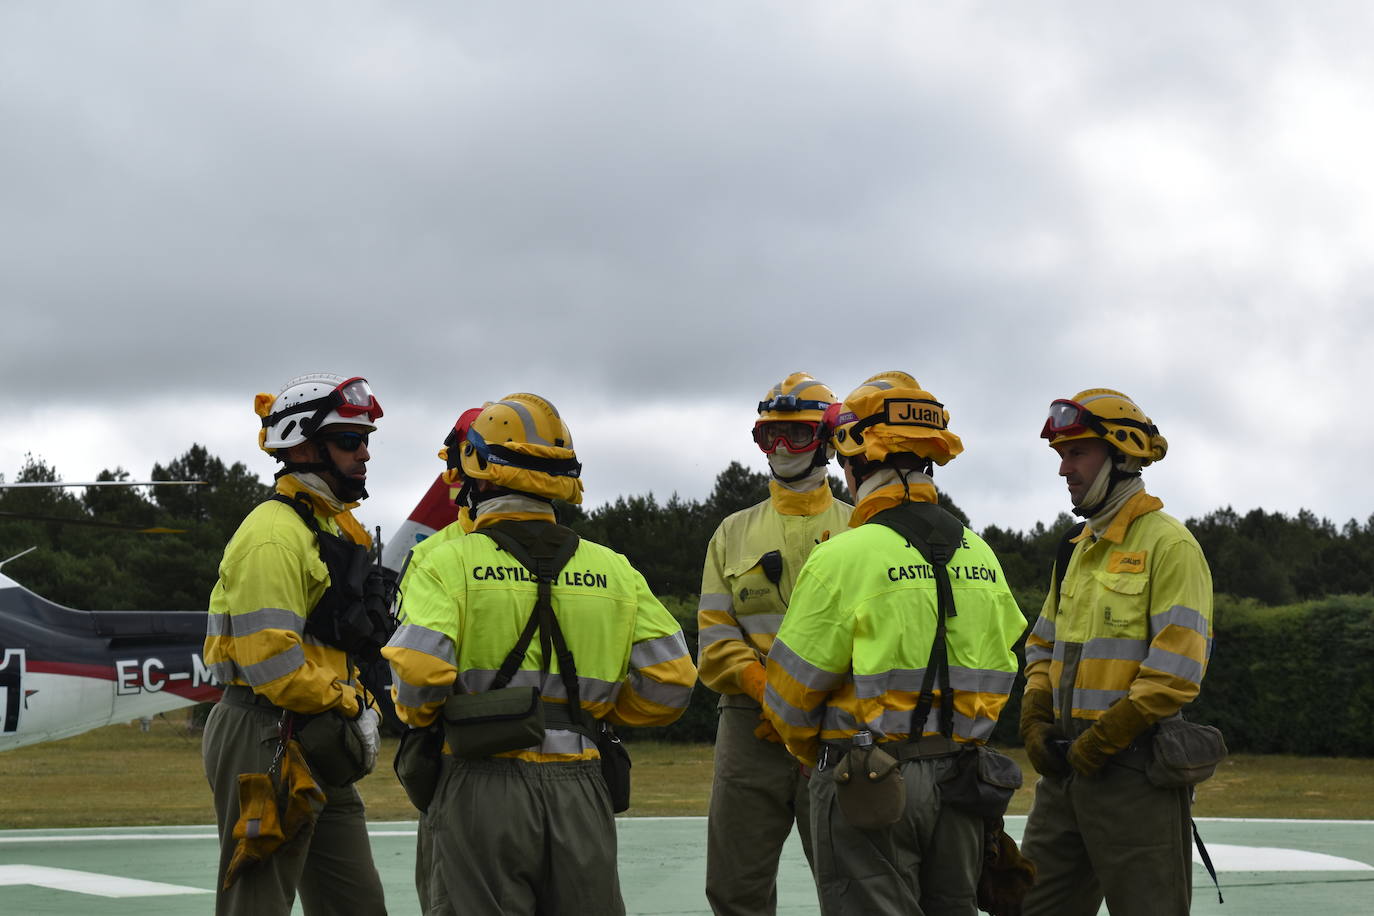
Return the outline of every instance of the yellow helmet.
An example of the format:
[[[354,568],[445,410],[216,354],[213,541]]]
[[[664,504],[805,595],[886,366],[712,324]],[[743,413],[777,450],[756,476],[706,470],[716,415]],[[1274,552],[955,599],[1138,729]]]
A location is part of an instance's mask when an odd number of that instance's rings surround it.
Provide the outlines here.
[[[806,372],[793,372],[767,392],[758,405],[758,423],[774,421],[787,421],[820,422],[827,408],[838,400],[833,390]]]
[[[1150,419],[1129,397],[1118,391],[1102,388],[1082,390],[1071,399],[1058,399],[1052,402],[1041,435],[1052,447],[1064,442],[1088,438],[1099,438],[1126,455],[1140,459],[1142,467],[1164,458],[1169,444]]]
[[[487,480],[510,490],[578,504],[582,499],[581,465],[576,456],[569,430],[552,404],[537,395],[526,393],[514,393],[483,407],[467,430],[460,461],[461,475],[470,480]]]
[[[948,430],[949,412],[908,373],[897,371],[888,371],[874,375],[853,391],[832,412],[834,416],[833,442],[838,452],[845,457],[861,456],[868,461],[881,462],[893,453],[913,453],[942,466],[962,452],[963,446],[960,438]]]
[[[813,451],[828,440],[829,431],[824,422],[827,409],[838,400],[833,391],[826,385],[805,372],[794,372],[768,391],[758,405],[758,416],[753,428],[753,438],[763,451],[771,454],[778,446],[783,444],[794,453]]]

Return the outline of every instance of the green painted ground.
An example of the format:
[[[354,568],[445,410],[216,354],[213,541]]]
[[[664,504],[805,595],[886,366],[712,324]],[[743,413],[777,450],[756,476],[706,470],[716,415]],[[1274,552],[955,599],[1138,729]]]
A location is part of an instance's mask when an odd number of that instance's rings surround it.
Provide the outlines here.
[[[216,855],[213,831],[208,827],[0,831],[0,914],[99,914],[105,916],[209,913]],[[1198,822],[1220,872],[1226,903],[1220,906],[1205,871],[1196,866],[1193,913],[1251,916],[1303,913],[1325,916],[1364,916],[1374,911],[1374,821],[1318,821],[1211,819]],[[620,820],[621,881],[629,913],[645,916],[683,916],[708,913],[703,896],[705,818],[629,818]],[[412,884],[414,822],[374,823],[374,853],[385,882],[392,916],[418,915]],[[817,911],[799,844],[794,836],[784,854],[779,905],[780,914],[811,914]],[[1008,832],[1018,836],[1025,818],[1008,818]],[[117,887],[120,879],[156,883]]]

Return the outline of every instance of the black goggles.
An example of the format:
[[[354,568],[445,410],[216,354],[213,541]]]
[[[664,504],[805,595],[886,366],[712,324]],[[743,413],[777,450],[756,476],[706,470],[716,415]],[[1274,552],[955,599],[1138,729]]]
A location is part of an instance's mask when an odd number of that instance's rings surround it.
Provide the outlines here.
[[[332,431],[320,434],[319,439],[329,442],[342,451],[349,453],[356,453],[360,448],[369,444],[369,434],[361,432],[344,430],[346,431]]]

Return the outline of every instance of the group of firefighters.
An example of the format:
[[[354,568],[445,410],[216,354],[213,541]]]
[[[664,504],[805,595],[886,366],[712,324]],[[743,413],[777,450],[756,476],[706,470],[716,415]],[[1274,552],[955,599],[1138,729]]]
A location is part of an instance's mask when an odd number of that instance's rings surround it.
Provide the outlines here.
[[[519,392],[462,413],[442,451],[460,519],[416,545],[402,574],[391,627],[389,582],[365,561],[369,537],[350,512],[365,495],[369,440],[383,411],[365,379],[319,374],[292,379],[278,395],[259,394],[260,445],[280,463],[275,496],[251,512],[226,548],[211,601],[205,658],[226,688],[207,725],[203,750],[221,837],[217,913],[288,914],[298,893],[306,914],[386,912],[356,781],[376,764],[379,714],[355,662],[379,654],[391,665],[394,708],[410,730],[402,741],[407,791],[421,808],[415,877],[422,913],[622,913],[613,814],[624,806],[613,726],[669,725],[685,711],[697,679],[720,696],[707,840],[706,897],[714,914],[775,913],[779,853],[796,825],[824,914],[1078,914],[1186,914],[1191,900],[1191,791],[1147,776],[1155,734],[1197,695],[1211,649],[1212,579],[1197,541],[1143,486],[1141,469],[1165,457],[1167,442],[1141,408],[1118,390],[1090,389],[1052,403],[1040,434],[1057,453],[1075,513],[1085,520],[1061,544],[1044,606],[1026,638],[1020,733],[1039,780],[1019,853],[1002,831],[1001,812],[966,800],[1011,793],[987,743],[1019,674],[1015,646],[1027,629],[995,554],[979,536],[940,508],[932,474],[964,451],[943,402],[904,371],[874,374],[843,399],[808,373],[791,373],[760,400],[752,435],[771,469],[769,498],[724,519],[710,541],[703,568],[695,664],[679,625],[623,556],[557,525],[553,501],[581,502],[581,469],[567,424],[546,398]],[[989,864],[1001,855],[1024,880],[1002,897],[985,886]],[[833,497],[827,470],[837,457],[854,505]]]

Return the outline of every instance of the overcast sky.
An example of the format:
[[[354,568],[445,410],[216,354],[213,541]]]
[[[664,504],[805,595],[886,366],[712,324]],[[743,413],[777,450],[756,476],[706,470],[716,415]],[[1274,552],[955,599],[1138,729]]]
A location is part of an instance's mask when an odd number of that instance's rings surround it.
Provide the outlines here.
[[[74,481],[120,465],[140,478],[196,443],[269,476],[275,465],[257,449],[253,396],[311,370],[369,377],[387,413],[374,440],[367,524],[399,523],[439,468],[434,452],[460,410],[520,389],[541,393],[561,408],[583,460],[589,506],[638,492],[701,498],[729,460],[765,467],[748,436],[758,398],[787,372],[806,369],[843,394],[880,369],[906,369],[947,405],[967,452],[936,476],[979,527],[1049,522],[1068,505],[1053,453],[1037,438],[1049,400],[1101,385],[1133,395],[1171,441],[1167,459],[1146,471],[1146,484],[1182,519],[1227,505],[1364,520],[1374,512],[1374,491],[1354,466],[1374,445],[1366,410],[1374,283],[1374,9],[1363,3],[772,3],[52,2],[0,5],[0,379],[7,397],[0,470],[10,480],[31,451]]]

